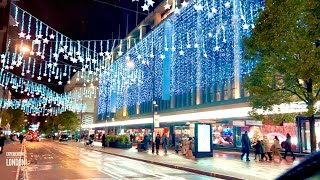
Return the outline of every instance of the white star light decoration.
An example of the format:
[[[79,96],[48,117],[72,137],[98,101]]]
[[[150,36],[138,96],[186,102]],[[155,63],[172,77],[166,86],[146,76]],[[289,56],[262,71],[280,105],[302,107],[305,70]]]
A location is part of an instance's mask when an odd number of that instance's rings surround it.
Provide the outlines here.
[[[30,40],[31,39],[31,35],[29,34],[27,35],[26,36],[26,40]]]
[[[152,0],[147,0],[147,5],[153,7],[153,4],[156,3]]]
[[[18,32],[19,38],[25,38],[26,33],[22,32],[20,32],[19,34]]]
[[[226,2],[225,5],[226,8],[230,8],[231,7],[231,3],[230,2]]]
[[[186,7],[188,4],[189,3],[184,0],[182,4],[181,2],[182,7]]]
[[[34,44],[36,44],[40,45],[41,43],[41,42],[37,37],[34,41]]]
[[[169,10],[171,6],[168,2],[167,3],[164,7],[165,10]]]
[[[117,52],[118,56],[122,56],[123,52],[121,50]]]
[[[143,10],[144,11],[148,11],[149,10],[149,6],[147,4],[143,4],[145,5],[141,6]]]
[[[204,7],[200,4],[199,5],[195,4],[194,7],[196,11],[202,11]]]
[[[54,33],[53,35],[52,33],[49,37],[50,39],[54,39],[55,37]]]
[[[62,85],[62,81],[59,81],[58,84],[61,85]]]

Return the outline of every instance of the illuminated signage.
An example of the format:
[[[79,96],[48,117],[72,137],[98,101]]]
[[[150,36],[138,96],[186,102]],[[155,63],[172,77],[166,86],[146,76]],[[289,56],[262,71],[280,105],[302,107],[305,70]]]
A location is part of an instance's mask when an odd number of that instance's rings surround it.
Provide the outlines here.
[[[198,146],[198,152],[211,152],[211,145],[212,147],[210,125],[206,124],[198,124],[198,134],[197,138]]]

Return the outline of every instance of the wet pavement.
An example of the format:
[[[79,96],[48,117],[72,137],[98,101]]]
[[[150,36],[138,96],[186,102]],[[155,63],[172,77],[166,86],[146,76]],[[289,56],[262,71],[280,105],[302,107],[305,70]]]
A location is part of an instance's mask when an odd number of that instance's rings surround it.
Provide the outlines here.
[[[3,153],[1,154],[0,155],[0,179],[11,180],[17,179],[16,178],[17,174],[18,166],[9,162],[9,160],[15,159],[18,158],[20,159],[20,157],[15,156],[11,156],[10,153],[22,152],[21,151],[21,147],[20,143],[13,144],[10,142],[9,144],[5,144]],[[7,154],[8,153],[10,154]]]
[[[134,148],[123,150],[125,149],[109,148],[101,148],[101,143],[95,143],[95,147],[86,147],[86,149],[92,149],[97,150],[103,152],[139,159],[143,161],[156,162],[164,164],[171,165],[188,168],[205,172],[213,173],[244,179],[255,179],[259,180],[268,179],[274,179],[292,167],[298,164],[303,158],[297,158],[296,160],[292,160],[291,157],[287,157],[287,160],[282,160],[280,161],[278,157],[273,161],[254,161],[253,154],[250,155],[251,162],[241,161],[239,152],[232,152],[217,150],[214,151],[214,158],[200,158],[202,159],[187,158],[181,154],[177,154],[173,151],[170,151],[166,156],[161,150],[159,155],[152,154],[150,149],[148,152],[139,152]],[[71,146],[84,147],[83,143],[68,142],[64,143]]]
[[[28,142],[26,146],[27,148],[27,159],[30,164],[22,169],[22,171],[26,172],[28,179],[37,180],[62,180],[77,179],[86,180],[93,179],[91,180],[124,179],[175,179],[179,180],[190,179],[216,179],[214,178],[179,170],[156,165],[134,160],[108,154],[91,150],[83,147],[83,143],[81,147],[69,146],[65,145],[62,143],[47,141],[43,141],[41,142]]]

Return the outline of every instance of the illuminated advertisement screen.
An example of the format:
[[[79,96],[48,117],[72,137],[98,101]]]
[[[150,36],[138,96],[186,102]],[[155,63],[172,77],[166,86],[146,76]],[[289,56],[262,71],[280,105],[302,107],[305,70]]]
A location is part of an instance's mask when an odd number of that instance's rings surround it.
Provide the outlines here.
[[[211,134],[210,129],[210,125],[206,124],[198,124],[198,134],[197,138],[198,144],[198,152],[211,152],[211,142],[210,138]]]

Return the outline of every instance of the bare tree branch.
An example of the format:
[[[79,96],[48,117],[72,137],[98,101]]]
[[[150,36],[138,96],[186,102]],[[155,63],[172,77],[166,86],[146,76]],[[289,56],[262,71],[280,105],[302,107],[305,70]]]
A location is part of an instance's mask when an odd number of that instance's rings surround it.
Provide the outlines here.
[[[306,97],[306,99],[304,98],[300,95],[294,90],[294,91],[289,89],[283,88],[281,89],[276,89],[276,91],[285,91],[290,92],[295,95],[296,95],[303,101],[307,104],[308,104],[308,101]]]

